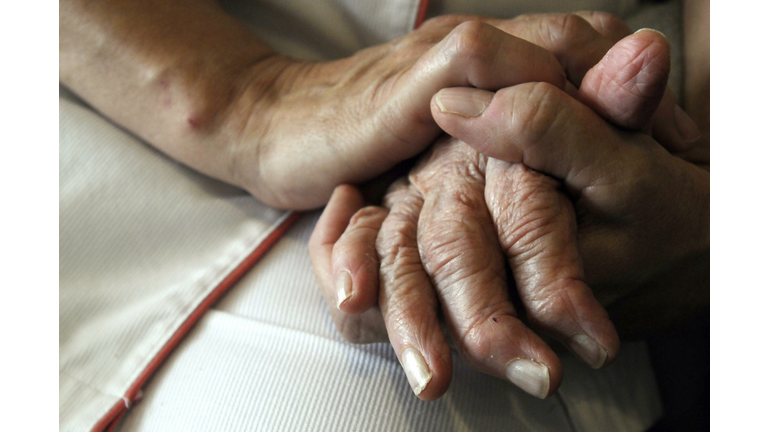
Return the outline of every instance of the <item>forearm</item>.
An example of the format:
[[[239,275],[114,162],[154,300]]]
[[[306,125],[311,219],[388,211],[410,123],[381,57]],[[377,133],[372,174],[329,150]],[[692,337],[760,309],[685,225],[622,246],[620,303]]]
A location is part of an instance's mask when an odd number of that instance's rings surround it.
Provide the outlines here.
[[[245,27],[228,15],[212,0],[181,0],[175,1],[149,0],[107,1],[61,0],[60,9],[60,80],[99,111],[173,157],[213,176],[232,182],[225,172],[230,152],[221,151],[247,117],[236,112],[233,103],[253,77],[254,66],[275,54]]]

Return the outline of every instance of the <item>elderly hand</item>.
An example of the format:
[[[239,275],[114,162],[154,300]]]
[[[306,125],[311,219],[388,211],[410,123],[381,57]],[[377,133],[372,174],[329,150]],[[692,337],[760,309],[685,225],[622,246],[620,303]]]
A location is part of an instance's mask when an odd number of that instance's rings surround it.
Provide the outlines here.
[[[517,319],[514,306],[508,301],[501,249],[505,251],[531,324],[565,342],[568,347],[593,367],[601,367],[615,357],[619,342],[607,316],[585,284],[575,240],[575,219],[567,196],[557,191],[555,181],[518,164],[500,168],[498,160],[485,163],[485,159],[455,140],[437,146],[429,159],[412,172],[410,185],[399,184],[388,197],[389,214],[369,207],[356,214],[343,236],[337,226],[322,247],[323,231],[335,222],[322,219],[318,226],[313,258],[327,297],[333,297],[330,280],[344,281],[338,294],[342,309],[351,313],[362,311],[375,299],[376,251],[382,259],[380,301],[391,343],[399,355],[415,392],[427,400],[440,396],[450,382],[450,356],[438,325],[436,307],[439,298],[449,329],[463,357],[477,369],[510,379],[528,392],[543,398],[556,390],[561,377],[560,363],[547,345]],[[641,128],[653,112],[664,89],[668,67],[668,47],[657,34],[642,33],[628,39],[586,76],[579,98],[620,125]],[[323,217],[333,218],[334,208],[339,210],[336,221],[347,220],[360,205],[352,190],[340,188]],[[334,310],[336,320],[349,332],[350,323],[375,328],[375,314],[346,316]],[[483,97],[459,103],[459,109],[482,107]],[[471,89],[451,90],[437,95],[460,99]],[[437,289],[437,299],[431,291],[431,281]],[[378,232],[377,251],[371,246]],[[338,239],[331,254],[327,247]],[[487,199],[491,215],[484,208]]]

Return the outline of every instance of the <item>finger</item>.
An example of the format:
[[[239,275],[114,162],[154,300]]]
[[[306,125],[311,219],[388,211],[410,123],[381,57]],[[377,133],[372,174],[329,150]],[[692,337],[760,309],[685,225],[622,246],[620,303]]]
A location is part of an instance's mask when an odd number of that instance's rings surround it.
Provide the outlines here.
[[[544,48],[552,53],[564,69],[569,81],[578,87],[586,73],[605,55],[615,42],[600,34],[587,20],[576,14],[535,14],[533,15],[523,15],[513,20],[500,20],[493,22],[501,29]]]
[[[525,15],[510,21],[493,21],[493,23],[506,31],[539,45],[553,53],[563,67],[570,81],[580,87],[585,76],[592,67],[598,64],[603,57],[617,42],[630,34],[629,27],[619,18],[606,12],[578,12],[574,14],[559,14]],[[670,88],[667,87],[652,123],[653,136],[667,149],[673,152],[681,152],[690,148],[692,144],[700,138],[700,134],[695,123],[679,106]],[[615,120],[611,117],[603,117],[611,123]],[[612,113],[602,113],[608,115]]]
[[[391,114],[401,114],[404,110],[412,112],[424,123],[431,124],[432,119],[428,111],[422,109],[424,100],[429,100],[439,89],[452,86],[468,86],[490,90],[495,90],[524,82],[539,81],[550,83],[564,89],[566,78],[561,66],[550,52],[532,43],[511,35],[488,24],[478,21],[467,21],[458,25],[445,37],[421,57],[412,68],[405,73],[400,81],[404,84],[396,97],[392,98],[388,108],[395,111],[384,114],[383,121],[389,120]]]
[[[446,392],[452,377],[452,361],[449,346],[441,329],[438,317],[438,302],[431,284],[422,266],[416,242],[417,222],[423,201],[411,186],[403,186],[389,193],[384,203],[391,209],[382,226],[376,244],[381,263],[380,276],[379,302],[391,343],[399,359],[414,393],[423,400],[434,400]]]
[[[501,90],[495,93],[474,89],[444,89],[433,98],[432,109],[434,117],[440,127],[451,135],[465,142],[487,156],[510,162],[522,162],[529,167],[563,180],[571,193],[578,194],[589,186],[621,181],[626,175],[621,169],[635,169],[647,154],[651,139],[647,138],[648,146],[628,145],[624,133],[613,128],[590,109],[558,89],[546,83],[528,83]],[[461,112],[465,97],[484,101],[487,107],[482,114]]]
[[[367,343],[387,340],[386,330],[380,311],[376,308],[370,308],[367,312],[357,315],[349,315],[339,310],[332,259],[334,245],[341,237],[351,217],[363,204],[362,196],[357,189],[349,185],[341,185],[335,189],[311,236],[309,244],[309,251],[315,274],[325,299],[328,304],[330,314],[339,333],[348,341],[354,343]]]
[[[587,73],[578,92],[579,100],[603,117],[616,125],[635,130],[650,128],[650,122],[664,94],[670,69],[670,48],[667,39],[657,31],[645,30],[626,37],[613,46],[597,65]]]
[[[376,239],[387,211],[381,207],[367,206],[359,210],[352,216],[346,229],[333,247],[332,259],[338,308],[344,312],[353,314],[362,313],[378,302],[379,275],[379,263],[376,248]]]
[[[503,257],[484,200],[483,163],[475,152],[462,143],[456,141],[435,146],[429,161],[411,177],[414,185],[424,192],[425,202],[419,220],[418,234],[419,248],[424,265],[437,291],[448,328],[463,359],[472,367],[483,372],[505,378],[536,397],[543,398],[553,394],[559,386],[562,374],[560,362],[550,347],[519,319],[508,295]]]
[[[607,314],[584,281],[584,273],[577,246],[575,213],[568,197],[558,190],[558,182],[552,178],[531,170],[522,164],[512,164],[491,158],[488,163],[485,197],[495,225],[501,247],[508,257],[517,288],[531,325],[565,344],[571,351],[595,369],[605,366],[615,359],[619,348],[619,337]]]

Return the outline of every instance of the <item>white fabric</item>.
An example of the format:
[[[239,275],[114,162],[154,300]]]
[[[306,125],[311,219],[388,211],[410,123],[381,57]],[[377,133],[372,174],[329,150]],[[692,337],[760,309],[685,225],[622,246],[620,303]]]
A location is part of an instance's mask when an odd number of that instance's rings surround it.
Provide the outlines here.
[[[384,1],[336,0],[287,1],[281,0],[222,0],[221,3],[225,10],[243,20],[251,30],[277,51],[290,55],[295,58],[310,60],[324,60],[344,57],[370,46],[383,43],[408,33],[413,28],[420,0],[388,0]]]
[[[60,99],[60,315],[59,319],[60,427],[62,431],[90,430],[122,396],[155,355],[191,312],[265,237],[287,214],[259,203],[241,191],[205,177],[175,163],[89,110],[66,99]]]
[[[570,355],[563,355],[565,378],[557,396],[543,401],[526,394],[505,381],[480,374],[468,368],[454,352],[454,374],[449,392],[436,402],[423,402],[414,396],[392,348],[387,344],[355,346],[344,342],[336,332],[314,278],[306,247],[318,214],[306,215],[232,291],[201,321],[145,389],[145,398],[132,410],[121,428],[122,432],[191,430],[200,431],[481,431],[645,431],[660,415],[661,409],[644,343],[624,343],[618,361],[603,371],[594,371]]]

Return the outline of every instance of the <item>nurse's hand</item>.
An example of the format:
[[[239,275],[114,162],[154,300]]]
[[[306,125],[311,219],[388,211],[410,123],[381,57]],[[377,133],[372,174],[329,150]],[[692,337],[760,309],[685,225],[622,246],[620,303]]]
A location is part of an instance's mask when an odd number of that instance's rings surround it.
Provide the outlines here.
[[[440,132],[429,112],[429,100],[441,88],[461,86],[493,91],[525,82],[544,82],[573,93],[586,72],[595,65],[617,40],[629,34],[627,26],[610,14],[584,13],[580,16],[573,14],[524,16],[513,20],[497,20],[474,16],[446,16],[427,21],[422,27],[393,42],[361,51],[346,59],[324,63],[295,63],[279,57],[268,60],[276,64],[264,69],[267,73],[279,72],[273,80],[255,79],[254,94],[244,99],[254,104],[248,108],[251,116],[232,155],[237,183],[267,203],[281,207],[312,208],[326,203],[337,184],[363,182],[420,153],[435,140]],[[696,128],[677,105],[668,88],[652,126],[655,135],[673,151],[686,149],[689,142],[697,136]],[[596,88],[588,92],[595,100],[584,101],[602,115],[614,115],[618,121],[632,127],[638,127],[633,111],[624,108],[622,100],[607,108],[601,102],[604,89]]]

